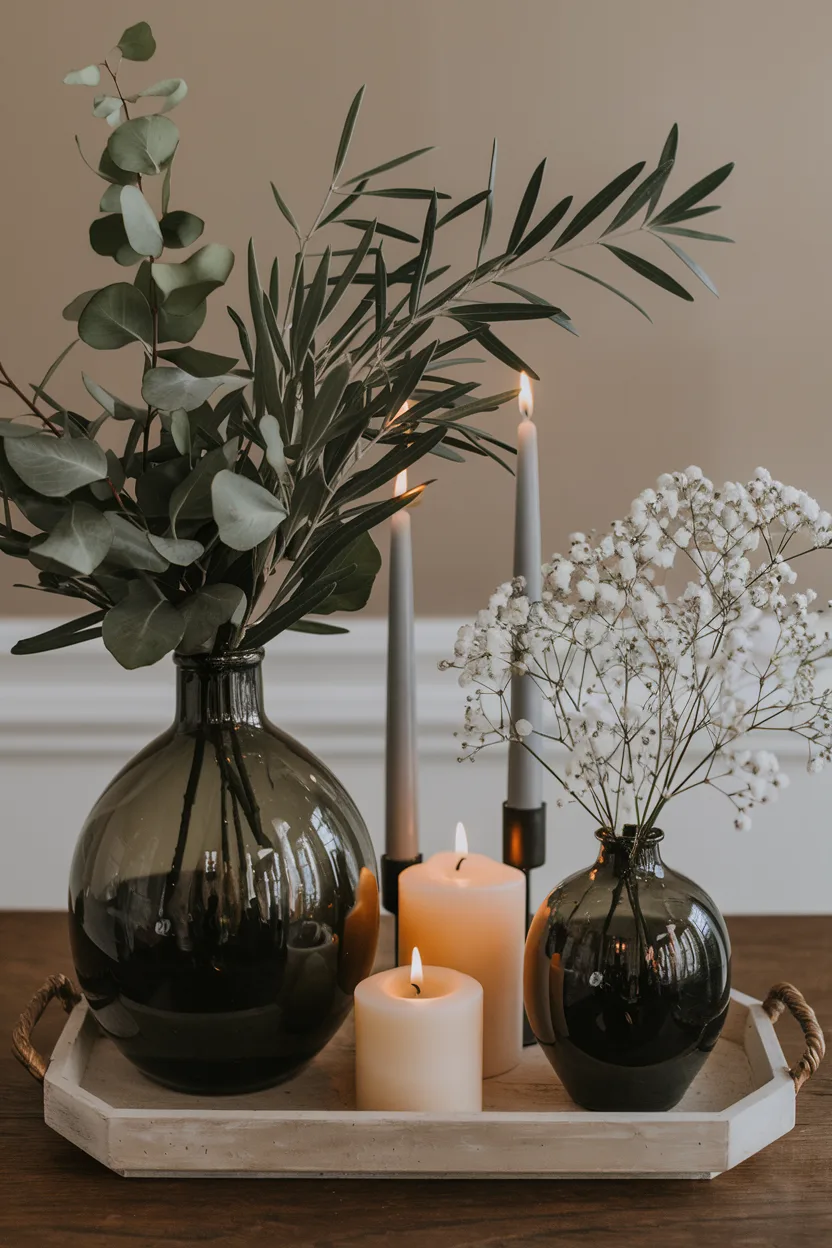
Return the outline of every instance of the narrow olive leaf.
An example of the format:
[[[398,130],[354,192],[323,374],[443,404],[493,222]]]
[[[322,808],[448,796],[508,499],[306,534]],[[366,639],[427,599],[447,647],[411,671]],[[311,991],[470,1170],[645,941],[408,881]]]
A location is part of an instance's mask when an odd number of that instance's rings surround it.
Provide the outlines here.
[[[661,237],[661,240],[711,292],[718,297],[718,291],[712,280],[695,260],[669,238]]]
[[[658,187],[659,194],[673,168],[673,161],[668,161],[649,174],[635,189],[622,206],[606,229],[602,233],[601,238],[619,228],[630,220],[651,200]]]
[[[472,415],[497,410],[503,405],[516,399],[520,389],[516,387],[509,390],[488,396],[483,396],[473,399],[466,403],[456,405],[442,418],[449,423],[456,423],[467,418]],[[417,409],[413,408],[409,415],[415,413]]]
[[[25,655],[36,654],[74,644],[100,635],[101,630],[91,627],[100,623],[106,614],[106,610],[97,610],[68,621],[35,636],[18,641],[11,649],[12,655]]]
[[[272,181],[270,184],[275,201],[280,211],[284,218],[288,223],[299,240],[301,239],[300,229],[294,216]]]
[[[342,131],[333,168],[332,181],[336,182],[346,160],[351,140],[366,86],[362,86],[355,95],[350,105]]]
[[[256,347],[255,372],[262,390],[262,399],[268,412],[276,416],[280,423],[282,436],[287,440],[289,435],[286,418],[278,385],[277,373],[273,347],[267,324],[265,306],[266,302],[259,276],[253,243],[250,239],[248,250],[248,287],[250,304],[254,326]]]
[[[162,232],[153,211],[138,187],[128,185],[122,188],[120,194],[121,212],[128,241],[132,249],[141,256],[157,258],[161,254],[164,246]]]
[[[303,449],[307,455],[313,454],[324,441],[327,432],[338,408],[350,379],[350,364],[347,359],[335,365],[325,376],[310,408],[305,414],[302,435]]]
[[[279,259],[275,257],[270,271],[268,293],[268,300],[275,317],[278,315],[280,290]]]
[[[674,224],[722,210],[720,205],[707,205],[689,209],[679,214],[674,214]],[[653,229],[658,218],[654,218],[650,223],[649,228]]]
[[[349,633],[349,629],[320,621],[311,620],[302,620],[288,626],[284,631],[293,631],[318,635],[333,635]],[[16,653],[13,649],[12,653]]]
[[[374,278],[375,322],[376,332],[378,336],[382,334],[387,314],[387,298],[388,278],[386,265],[380,245],[376,254],[376,258]]]
[[[651,223],[648,227],[651,231],[660,234],[667,234],[705,241],[732,243],[736,241],[730,237],[671,225],[655,225]]]
[[[254,364],[254,357],[247,328],[238,313],[228,305],[226,311],[234,323],[237,329],[242,352],[249,368],[252,369]]]
[[[164,302],[164,310],[172,316],[182,317],[192,314],[208,295],[227,281],[234,264],[234,255],[230,248],[214,243],[203,246],[181,263],[154,263],[150,272]]]
[[[271,536],[285,518],[288,513],[281,502],[260,484],[230,470],[220,470],[211,481],[211,493],[213,516],[219,532],[220,541],[233,550],[244,551],[252,549]]]
[[[326,297],[331,255],[331,249],[327,248],[322,257],[302,304],[300,314],[292,327],[292,355],[296,368],[301,367],[320,321]],[[301,288],[300,281],[297,288]]]
[[[246,645],[256,647],[263,646],[280,632],[287,630],[306,615],[311,613],[334,592],[338,583],[337,576],[298,590],[286,603],[269,612],[262,620],[246,631]]]
[[[277,323],[274,307],[270,299],[264,296],[263,303],[263,309],[269,336],[282,367],[286,373],[291,373],[291,360],[286,347],[281,330]]]
[[[366,186],[366,182],[361,181],[350,194],[344,195],[340,198],[340,202],[318,223],[313,232],[316,232],[334,221],[355,204],[361,196]]]
[[[165,246],[174,249],[188,247],[200,237],[204,229],[204,221],[194,214],[181,210],[170,212],[163,206],[163,215],[159,223]]]
[[[204,552],[204,546],[199,541],[188,539],[177,539],[170,537],[148,534],[148,540],[154,548],[168,563],[180,566],[188,566],[201,557]]]
[[[259,430],[265,446],[265,460],[275,472],[279,481],[285,483],[289,478],[289,471],[285,455],[284,446],[280,431],[279,424],[275,417],[267,413],[259,421]]]
[[[490,192],[486,189],[476,193],[460,202],[450,209],[437,220],[437,229],[447,224],[463,215],[487,199]],[[409,241],[417,242],[415,238]]]
[[[433,146],[429,146],[409,152],[404,155],[389,160],[347,180],[342,184],[346,187],[350,186],[409,162],[430,151],[434,150]]]
[[[247,602],[246,594],[236,585],[220,583],[206,586],[184,600],[177,609],[185,624],[184,631],[177,648],[182,652],[189,653],[208,647],[213,641],[219,628],[228,622],[238,626],[244,618]]]
[[[130,582],[127,596],[107,613],[103,622],[103,638],[106,648],[123,667],[130,669],[151,665],[175,649],[183,634],[185,621],[155,586],[144,580],[137,579]]]
[[[67,85],[77,85],[94,86],[100,84],[100,70],[98,66],[93,64],[78,70],[71,71],[63,78],[63,83]]]
[[[356,219],[352,218],[343,220],[339,223],[350,228],[366,230],[373,225],[375,233],[401,241],[415,244],[420,241],[416,236],[403,230],[378,221],[371,221],[367,219]]]
[[[166,165],[163,177],[160,200],[161,204],[161,210],[164,216],[168,215],[171,191],[171,174],[173,158]]]
[[[117,46],[123,57],[128,60],[142,62],[151,59],[156,49],[156,42],[149,25],[146,21],[141,21],[125,30],[120,39]]]
[[[111,160],[118,169],[137,174],[153,175],[159,173],[166,162],[173,158],[179,139],[179,132],[176,126],[169,118],[157,114],[132,119],[119,126],[109,138],[106,151]]]
[[[43,542],[36,547],[39,557],[51,560],[84,575],[90,575],[106,557],[113,541],[113,533],[105,516],[90,505],[83,503],[74,503]]]
[[[42,390],[46,387],[53,376],[63,361],[79,340],[75,338],[62,350],[58,356],[48,368],[37,389]]]
[[[615,287],[591,273],[578,267],[567,264],[562,261],[557,261],[559,266],[583,277],[592,282],[601,286],[617,296],[634,308],[652,323],[652,319],[646,311],[635,301],[629,296]]]
[[[530,250],[550,234],[569,210],[573,196],[566,196],[548,212],[515,248],[515,255],[521,256]]]
[[[622,262],[641,276],[680,298],[693,302],[693,296],[672,277],[650,262],[634,253],[610,244],[601,244]]]
[[[618,197],[638,176],[644,167],[645,162],[641,161],[619,175],[604,187],[581,208],[557,239],[552,250],[557,250],[573,239],[607,209]]]
[[[562,313],[562,309],[543,301],[539,303],[527,303],[505,302],[456,304],[451,307],[450,312],[454,319],[462,321],[480,321],[490,323],[518,320],[527,320],[544,319]]]
[[[79,317],[78,330],[79,337],[89,346],[102,350],[113,350],[137,341],[146,345],[150,343],[153,331],[152,314],[146,299],[137,288],[126,283],[116,283],[100,290],[93,295],[85,306]]]
[[[672,166],[675,161],[678,147],[678,125],[674,123],[663,146],[659,159],[657,169],[669,163]],[[648,218],[652,216],[658,204],[666,182],[666,178],[653,188],[648,207]]]
[[[513,253],[522,239],[531,217],[539,195],[546,164],[546,157],[537,166],[533,172],[522,197],[509,237],[505,252]]]
[[[411,318],[415,316],[419,308],[420,299],[426,281],[435,233],[438,210],[438,202],[436,193],[434,192],[427,210],[420,248],[415,267],[409,295],[409,313]]]
[[[493,140],[486,197],[484,203],[483,221],[477,254],[477,267],[480,264],[489,235],[493,216],[494,186],[496,173],[497,151],[497,138]]]
[[[434,340],[409,360],[403,361],[395,376],[391,385],[390,395],[386,405],[386,413],[388,417],[396,416],[403,404],[410,399],[432,359],[438,343]]]
[[[177,366],[158,366],[145,371],[142,382],[142,397],[149,406],[165,412],[171,412],[179,408],[190,411],[200,407],[219,387],[227,387],[232,390],[244,388],[248,383],[248,379],[232,374],[196,378]]]
[[[93,296],[98,293],[98,289],[94,289],[83,292],[77,296],[68,304],[64,308],[62,312],[63,319],[73,322],[78,320],[81,314]]]
[[[165,572],[169,566],[167,561],[151,543],[147,533],[122,514],[112,511],[104,513],[105,521],[111,530],[112,540],[109,550],[106,552],[107,562],[127,569],[145,571],[158,574]]]
[[[515,371],[526,372],[528,376],[535,380],[539,380],[539,375],[522,358],[485,326],[477,328],[476,337],[478,342],[494,357]]]
[[[344,524],[331,536],[320,542],[302,565],[303,578],[306,584],[314,583],[319,577],[328,576],[328,570],[350,545],[363,533],[367,532],[403,508],[411,504],[424,491],[424,484],[409,490],[403,494],[368,505]]]
[[[332,312],[348,289],[359,270],[370,248],[375,233],[376,221],[369,221],[362,237],[340,275],[336,280],[322,311],[321,321],[325,320]]]
[[[679,219],[679,214],[686,212],[716,189],[728,178],[734,167],[734,162],[729,162],[701,179],[675,200],[653,219],[654,224],[673,223]]]
[[[450,195],[446,193],[427,188],[401,187],[367,190],[361,193],[366,196],[406,200],[430,200],[435,194],[439,200],[450,199]]]
[[[441,443],[446,433],[445,427],[440,425],[414,437],[409,441],[398,446],[380,459],[370,467],[354,474],[345,483],[335,494],[333,503],[340,507],[353,500],[365,497],[397,476],[399,472],[415,463]]]
[[[4,440],[5,455],[13,469],[25,484],[37,493],[50,497],[63,497],[78,488],[104,478],[107,473],[107,461],[105,452],[98,444],[86,438],[57,437],[51,434],[36,433],[32,436]]]

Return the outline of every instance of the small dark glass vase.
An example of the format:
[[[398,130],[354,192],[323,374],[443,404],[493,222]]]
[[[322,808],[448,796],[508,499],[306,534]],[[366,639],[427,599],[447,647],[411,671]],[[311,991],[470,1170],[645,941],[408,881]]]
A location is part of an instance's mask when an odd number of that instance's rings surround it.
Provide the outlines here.
[[[658,848],[663,835],[657,828],[646,833],[636,848],[634,827],[626,827],[620,837],[599,831],[600,852],[593,866],[566,879],[548,896],[533,920],[526,943],[524,982],[526,1010],[535,1036],[573,1101],[588,1110],[657,1111],[670,1109],[680,1101],[716,1043],[726,1017],[730,993],[730,943],[724,921],[712,899],[693,882],[665,866]]]
[[[177,657],[177,710],[174,725],[132,760],[111,783],[94,807],[79,838],[71,869],[69,893],[71,943],[79,982],[99,1023],[138,1068],[164,1085],[191,1092],[234,1093],[273,1085],[293,1075],[325,1045],[347,1016],[356,984],[371,971],[377,941],[379,909],[374,852],[364,822],[346,791],[323,763],[267,720],[262,707],[261,650],[216,657]]]

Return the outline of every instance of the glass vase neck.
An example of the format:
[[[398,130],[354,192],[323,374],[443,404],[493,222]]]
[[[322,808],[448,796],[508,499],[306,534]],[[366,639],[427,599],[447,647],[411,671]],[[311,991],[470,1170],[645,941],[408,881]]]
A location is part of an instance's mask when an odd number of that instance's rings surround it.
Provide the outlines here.
[[[665,835],[659,828],[652,828],[646,831],[639,831],[635,825],[625,825],[618,836],[606,829],[599,829],[595,835],[601,843],[597,863],[611,868],[616,875],[628,870],[636,869],[640,871],[652,872],[663,866],[660,850],[660,843]]]
[[[264,722],[262,675],[263,650],[249,650],[214,656],[175,654],[174,659],[177,669],[176,710],[175,725],[178,731],[189,731],[206,724],[242,724],[259,725]]]

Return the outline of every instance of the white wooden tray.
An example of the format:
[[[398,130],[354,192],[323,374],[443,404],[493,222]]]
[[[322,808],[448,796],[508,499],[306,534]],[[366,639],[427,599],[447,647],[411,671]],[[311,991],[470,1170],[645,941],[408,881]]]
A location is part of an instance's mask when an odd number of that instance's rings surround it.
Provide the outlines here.
[[[484,1083],[484,1111],[480,1114],[367,1113],[354,1109],[352,1020],[298,1078],[271,1090],[239,1096],[206,1098],[177,1093],[158,1086],[138,1072],[100,1032],[84,1000],[74,1007],[47,1067],[31,1046],[29,1031],[51,995],[59,995],[72,1008],[72,988],[63,977],[55,977],[33,1001],[14,1038],[18,1055],[43,1082],[45,1123],[111,1169],[127,1177],[184,1176],[543,1178],[713,1178],[787,1133],[795,1123],[795,1089],[815,1069],[823,1052],[823,1038],[812,1011],[792,986],[780,984],[763,1004],[734,991],[725,1028],[716,1048],[678,1108],[666,1113],[588,1113],[574,1107],[538,1047],[527,1049],[517,1069]],[[798,1067],[790,1073],[772,1024],[786,1004],[797,1015],[807,1037],[807,1050]]]

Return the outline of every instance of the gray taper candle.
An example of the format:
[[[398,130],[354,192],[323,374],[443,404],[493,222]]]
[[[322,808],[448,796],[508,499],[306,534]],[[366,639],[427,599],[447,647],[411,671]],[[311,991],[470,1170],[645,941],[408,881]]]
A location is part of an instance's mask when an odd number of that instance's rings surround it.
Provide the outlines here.
[[[413,860],[419,853],[417,806],[417,786],[413,576],[410,514],[404,509],[392,515],[389,570],[389,600],[386,745],[386,822],[385,851],[388,858],[395,860]],[[395,492],[398,496],[407,489],[406,473],[401,473],[396,481]]]

